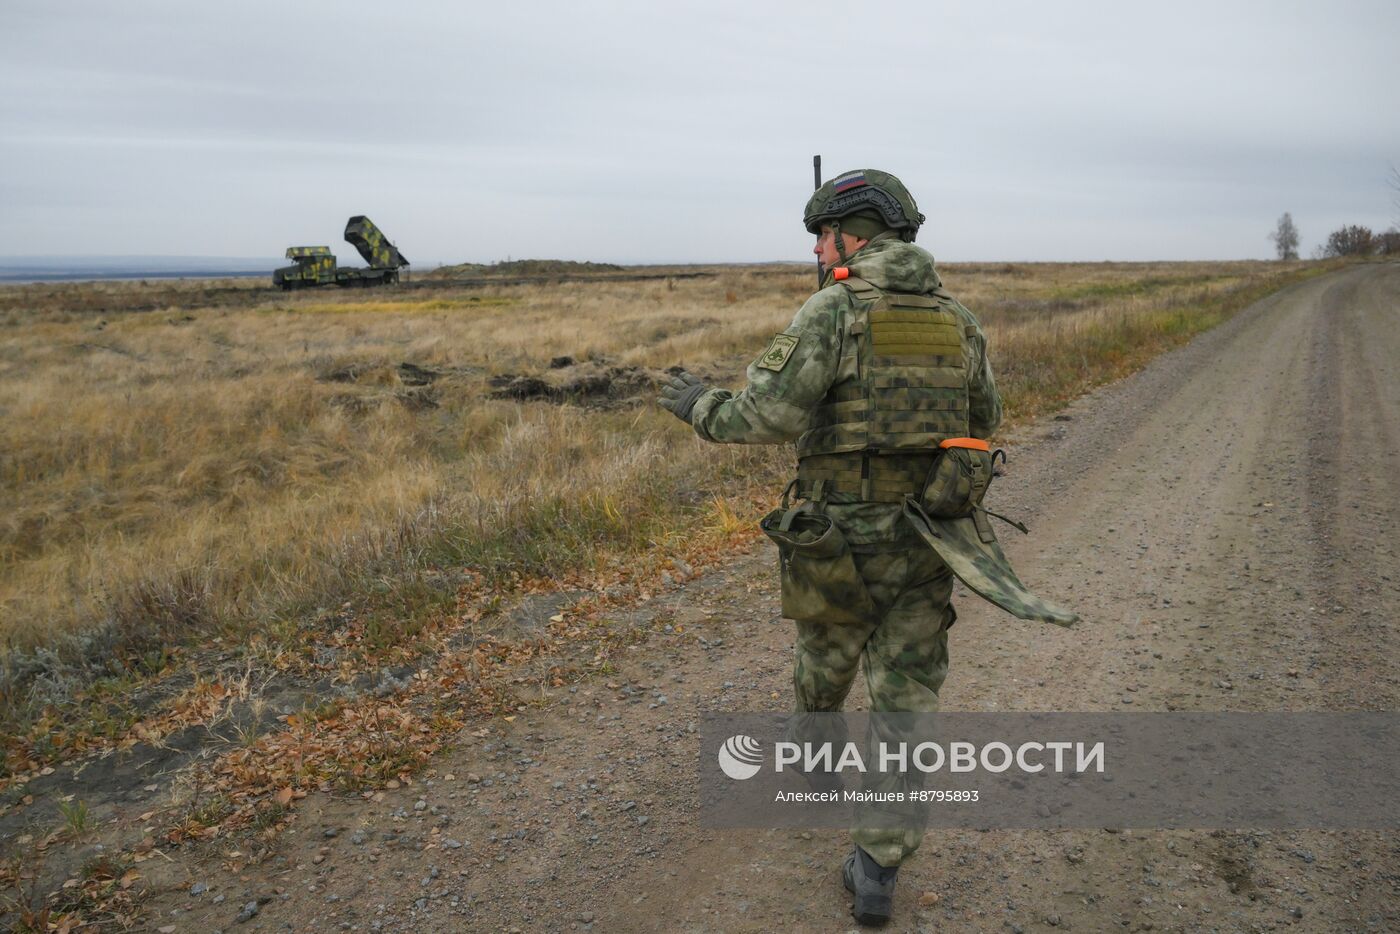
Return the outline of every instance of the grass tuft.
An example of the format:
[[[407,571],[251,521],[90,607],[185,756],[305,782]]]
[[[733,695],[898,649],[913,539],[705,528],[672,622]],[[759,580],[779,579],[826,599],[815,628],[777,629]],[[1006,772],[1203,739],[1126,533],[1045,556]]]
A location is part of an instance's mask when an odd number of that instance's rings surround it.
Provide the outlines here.
[[[75,836],[80,836],[90,828],[90,816],[88,807],[85,802],[80,799],[59,801],[58,808],[64,819],[67,831]]]

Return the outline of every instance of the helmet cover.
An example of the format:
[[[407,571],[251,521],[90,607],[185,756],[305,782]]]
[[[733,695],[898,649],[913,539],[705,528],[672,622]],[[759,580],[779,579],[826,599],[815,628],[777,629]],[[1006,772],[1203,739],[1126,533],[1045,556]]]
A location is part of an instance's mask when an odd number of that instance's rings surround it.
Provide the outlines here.
[[[912,196],[898,178],[883,171],[867,169],[846,172],[823,184],[810,198],[804,211],[804,225],[811,234],[819,234],[822,224],[859,212],[876,212],[887,226],[894,230],[906,241],[913,241],[925,217],[920,213]]]

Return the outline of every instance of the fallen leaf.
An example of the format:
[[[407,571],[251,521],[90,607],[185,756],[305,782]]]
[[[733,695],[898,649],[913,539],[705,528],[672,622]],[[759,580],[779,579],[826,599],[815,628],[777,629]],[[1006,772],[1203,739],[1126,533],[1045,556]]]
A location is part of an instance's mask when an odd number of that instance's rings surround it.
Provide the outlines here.
[[[140,874],[136,869],[132,869],[124,873],[120,880],[120,884],[121,888],[125,889],[129,888],[132,884],[140,878]]]
[[[293,789],[290,787],[284,787],[277,792],[276,797],[276,802],[280,805],[285,807],[290,804],[293,794]]]

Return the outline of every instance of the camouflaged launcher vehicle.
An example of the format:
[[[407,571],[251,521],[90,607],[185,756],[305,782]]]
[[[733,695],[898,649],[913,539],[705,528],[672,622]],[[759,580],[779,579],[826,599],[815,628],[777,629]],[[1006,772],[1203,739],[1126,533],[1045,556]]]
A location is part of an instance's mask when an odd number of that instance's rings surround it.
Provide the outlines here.
[[[334,284],[344,287],[364,287],[397,283],[400,269],[410,263],[366,216],[356,215],[348,219],[343,238],[354,246],[369,266],[365,268],[337,268],[336,260],[328,246],[288,247],[286,257],[294,261],[294,265],[280,268],[273,272],[273,284],[285,290]]]

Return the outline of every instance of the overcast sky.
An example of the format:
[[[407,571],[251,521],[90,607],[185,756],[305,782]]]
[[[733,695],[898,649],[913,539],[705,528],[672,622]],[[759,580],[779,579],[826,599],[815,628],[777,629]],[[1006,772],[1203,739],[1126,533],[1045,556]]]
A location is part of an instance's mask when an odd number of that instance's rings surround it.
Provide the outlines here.
[[[1385,178],[1400,158],[1400,3],[954,3],[594,2],[85,2],[0,0],[0,254],[143,254],[277,256],[290,244],[326,244],[359,262],[340,236],[347,215],[368,213],[419,267],[438,261],[558,258],[624,262],[712,262],[810,258],[800,213],[811,188],[811,154],[822,152],[827,178],[849,168],[880,167],[903,177],[929,219],[918,241],[944,260],[1052,260],[1246,258],[1272,255],[1266,236],[1283,210],[1292,211],[1307,252],[1343,222],[1386,228],[1398,218]]]

